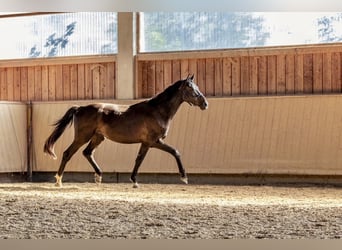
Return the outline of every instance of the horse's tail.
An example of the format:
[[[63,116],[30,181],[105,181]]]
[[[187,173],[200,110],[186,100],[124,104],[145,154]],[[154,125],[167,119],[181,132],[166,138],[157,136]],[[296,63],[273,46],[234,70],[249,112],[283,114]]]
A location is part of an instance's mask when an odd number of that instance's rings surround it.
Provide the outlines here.
[[[54,145],[57,140],[61,136],[68,124],[72,125],[74,115],[77,111],[79,107],[75,106],[73,106],[68,110],[62,118],[53,124],[55,127],[53,131],[49,137],[47,139],[44,145],[44,152],[48,154],[54,158],[52,159],[57,159],[57,157],[54,152]]]

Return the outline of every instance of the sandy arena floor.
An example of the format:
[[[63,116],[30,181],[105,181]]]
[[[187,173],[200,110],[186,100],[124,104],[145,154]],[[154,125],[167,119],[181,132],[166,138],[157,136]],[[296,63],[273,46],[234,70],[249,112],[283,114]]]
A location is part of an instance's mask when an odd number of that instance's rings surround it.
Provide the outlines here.
[[[102,184],[98,186],[92,183],[65,183],[62,188],[54,187],[53,183],[8,183],[0,185],[0,239],[10,238],[21,239],[79,238],[103,239],[108,238],[115,239],[128,238],[133,239],[152,238],[169,239],[175,238],[180,239],[196,238],[219,239],[232,238],[236,239],[259,238],[293,239],[304,238],[331,239],[342,238],[342,189],[330,187],[293,187],[247,186],[178,185],[141,184],[140,189],[133,189],[131,184]]]

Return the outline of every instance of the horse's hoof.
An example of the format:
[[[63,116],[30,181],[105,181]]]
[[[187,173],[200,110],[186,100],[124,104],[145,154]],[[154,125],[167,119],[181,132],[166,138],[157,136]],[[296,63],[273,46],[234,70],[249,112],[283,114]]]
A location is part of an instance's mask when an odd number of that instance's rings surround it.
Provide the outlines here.
[[[95,173],[95,183],[99,185],[100,184],[102,183],[102,176],[99,175]]]
[[[60,183],[56,182],[55,185],[57,187],[62,187],[62,183]]]
[[[62,187],[62,176],[59,176],[57,173],[55,176],[56,181],[55,186],[58,187]]]
[[[188,178],[186,177],[182,177],[180,178],[183,183],[188,184]]]
[[[133,185],[133,188],[138,188],[139,186],[137,182],[136,181]]]

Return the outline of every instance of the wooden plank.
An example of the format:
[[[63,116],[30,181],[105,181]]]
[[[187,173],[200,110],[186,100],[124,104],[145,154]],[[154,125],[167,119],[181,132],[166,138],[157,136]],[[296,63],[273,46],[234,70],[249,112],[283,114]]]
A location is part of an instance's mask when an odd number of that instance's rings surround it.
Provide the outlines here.
[[[56,66],[52,65],[48,67],[48,72],[49,70],[48,77],[48,99],[49,101],[53,101],[56,100],[56,70],[57,70]]]
[[[323,56],[323,93],[331,93],[332,89],[332,54],[330,53],[324,53]]]
[[[214,69],[215,73],[214,80],[214,95],[217,96],[223,96],[223,59],[219,58],[214,59],[214,61],[215,66]]]
[[[214,60],[210,58],[207,58],[205,62],[205,73],[206,71],[205,78],[205,91],[207,96],[213,96],[214,94],[214,77],[215,73]]]
[[[93,99],[93,81],[92,69],[91,71],[92,64],[85,64],[85,76],[84,81],[85,79],[85,99]]]
[[[147,80],[148,78],[147,85],[147,97],[151,97],[155,95],[156,93],[155,88],[156,90],[155,83],[155,61],[149,61],[147,64]]]
[[[7,88],[7,100],[10,101],[14,100],[14,70],[11,66],[11,68],[7,68],[6,76]]]
[[[172,83],[173,83],[181,79],[182,78],[181,75],[181,67],[180,60],[172,60]]]
[[[241,67],[240,62],[240,58],[236,57],[237,58],[232,58],[232,96],[240,95],[241,93],[241,74],[240,69]]]
[[[141,86],[142,84],[141,91],[141,97],[143,98],[147,98],[148,96],[148,62],[142,62],[142,73]]]
[[[100,97],[100,71],[101,65],[99,64],[94,64],[90,67],[92,82],[92,98],[95,99],[99,99]]]
[[[63,65],[56,65],[55,83],[55,99],[58,100],[64,100],[64,96],[63,77]]]
[[[313,93],[322,93],[323,91],[323,54],[319,53],[313,55]]]
[[[27,99],[28,101],[32,101],[35,100],[35,67],[31,66],[29,66],[27,70],[27,74],[28,82],[27,80],[28,88]]]
[[[295,94],[300,94],[304,93],[304,59],[303,55],[296,55],[295,58]]]
[[[308,94],[313,93],[313,55],[311,54],[305,54],[303,60],[304,73],[303,77],[304,83],[304,93]]]
[[[164,62],[163,60],[164,76],[164,84],[163,88],[165,89],[168,86],[172,84],[172,64],[170,60],[165,60]]]
[[[195,59],[189,59],[188,68],[189,66],[189,74],[192,75],[193,73],[194,77],[194,81],[197,82],[197,60]]]
[[[258,93],[258,64],[259,58],[257,57],[251,57],[249,63],[250,61],[249,69],[250,67],[250,84],[249,93],[252,95],[257,95]]]
[[[19,67],[15,67],[14,70],[13,74],[14,90],[14,100],[16,101],[20,101],[21,99],[21,81],[20,76],[21,78],[20,69]]]
[[[70,100],[75,100],[77,99],[78,91],[78,66],[75,64],[71,64],[70,67]]]
[[[197,62],[197,83],[199,88],[205,96],[206,94],[207,96],[206,87],[206,66],[205,59],[199,59]]]
[[[116,98],[115,91],[115,63],[107,63],[107,80],[106,78],[107,84],[107,91],[104,97],[104,98],[108,99],[109,98],[113,99]]]
[[[222,85],[223,90],[222,91],[224,96],[231,96],[232,94],[232,63],[231,58],[223,58],[223,67],[222,71],[223,71],[222,75],[223,87]]]
[[[77,99],[81,100],[84,99],[85,99],[85,65],[83,64],[78,64],[77,67]]]
[[[267,88],[267,57],[263,56],[258,58],[258,93],[261,95],[266,95],[268,91]]]
[[[286,73],[285,66],[286,64],[285,59],[285,55],[278,55],[277,58],[276,77],[276,91],[278,95],[284,95],[286,90]]]
[[[20,86],[21,94],[20,101],[27,101],[28,99],[28,67],[22,67],[21,69],[20,67],[20,71],[21,77],[20,75],[20,80],[21,88]]]
[[[275,56],[268,56],[267,59],[268,70],[267,73],[267,90],[269,95],[273,95],[276,94],[277,88],[277,76],[276,78],[277,70],[277,57]]]
[[[42,99],[43,94],[42,81],[42,66],[38,66],[34,67],[34,96],[33,100],[36,101],[41,101]]]
[[[142,98],[143,96],[143,76],[144,72],[143,70],[144,62],[142,61],[138,61],[140,62],[137,62],[137,78],[136,85],[137,83],[136,90],[136,97],[138,98]]]
[[[340,93],[341,91],[341,58],[339,53],[332,53],[332,92],[335,93]]]
[[[155,92],[158,93],[162,92],[164,89],[164,66],[163,61],[156,61],[155,64],[155,73],[156,71],[155,78]]]
[[[0,68],[0,96],[1,100],[8,100],[7,91],[7,72],[6,68]]]
[[[100,99],[105,99],[108,92],[109,92],[108,87],[109,81],[107,79],[107,64],[102,64],[101,63],[102,67],[100,67],[99,75],[100,93]]]
[[[286,87],[285,94],[289,94],[291,95],[295,93],[295,56],[293,55],[286,55],[286,63],[285,70],[286,80],[285,78],[286,83]]]
[[[181,71],[180,74],[180,79],[184,79],[190,74],[189,71],[189,60],[187,59],[184,59],[180,60]]]
[[[60,88],[63,88],[63,100],[70,100],[71,98],[71,84],[70,69],[70,65],[63,65],[62,68],[62,87]]]
[[[49,99],[49,67],[47,66],[42,66],[42,101],[48,101]]]
[[[241,94],[244,95],[249,95],[250,93],[250,69],[249,60],[250,58],[246,56],[242,56],[244,57],[241,57],[241,83],[240,81],[241,87]]]

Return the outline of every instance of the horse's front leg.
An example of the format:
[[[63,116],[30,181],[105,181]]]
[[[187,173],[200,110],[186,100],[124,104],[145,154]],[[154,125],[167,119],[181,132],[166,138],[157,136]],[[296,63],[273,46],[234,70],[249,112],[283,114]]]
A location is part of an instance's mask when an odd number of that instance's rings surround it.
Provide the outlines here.
[[[139,168],[147,153],[149,148],[150,147],[144,144],[141,144],[141,146],[138,153],[137,157],[135,161],[135,165],[133,170],[131,176],[130,180],[134,183],[133,188],[138,188],[138,184],[136,178],[138,171]]]
[[[161,150],[169,153],[175,157],[181,178],[180,178],[183,183],[188,184],[188,180],[187,175],[184,168],[180,158],[180,153],[174,148],[166,144],[160,139],[156,142],[156,143],[152,145],[152,147],[157,148]]]

